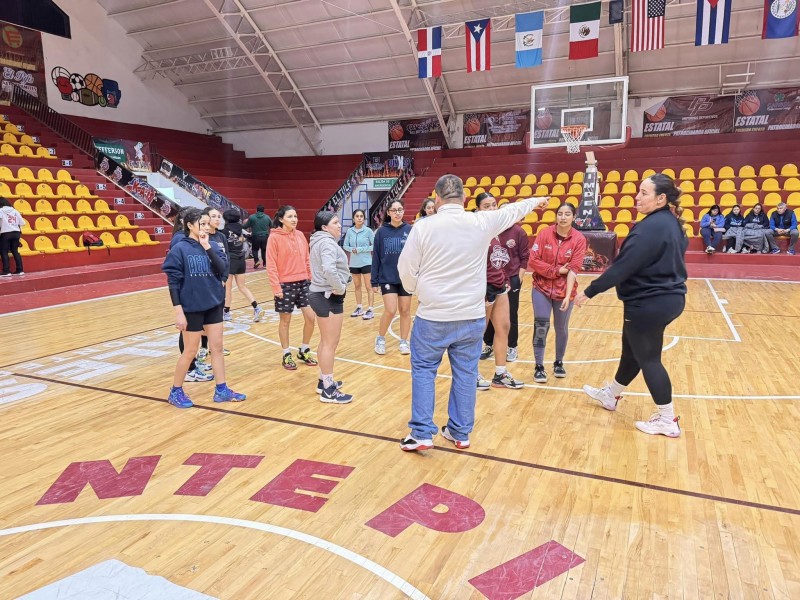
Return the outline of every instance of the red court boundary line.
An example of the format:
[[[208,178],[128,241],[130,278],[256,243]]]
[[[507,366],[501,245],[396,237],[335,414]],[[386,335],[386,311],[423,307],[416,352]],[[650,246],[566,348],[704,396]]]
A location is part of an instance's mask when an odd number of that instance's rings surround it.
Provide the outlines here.
[[[497,456],[443,447],[434,447],[434,451],[444,452],[542,471],[654,491],[751,508],[800,516],[800,509],[790,508],[685,490],[619,478],[578,471]],[[195,405],[194,408],[217,413],[227,414],[287,425],[302,427],[399,444],[399,440],[386,436],[316,424],[226,409],[214,406]],[[160,398],[82,384],[61,381],[27,374],[13,373],[16,377],[26,378],[88,390],[113,394],[167,404],[167,400]]]

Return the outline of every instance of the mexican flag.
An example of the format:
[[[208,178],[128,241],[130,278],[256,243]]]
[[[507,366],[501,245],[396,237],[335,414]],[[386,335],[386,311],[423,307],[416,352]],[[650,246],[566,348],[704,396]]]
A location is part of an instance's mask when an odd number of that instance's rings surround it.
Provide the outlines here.
[[[569,56],[570,60],[590,58],[598,56],[598,48],[601,2],[596,2],[588,4],[574,5],[570,6],[570,41]]]

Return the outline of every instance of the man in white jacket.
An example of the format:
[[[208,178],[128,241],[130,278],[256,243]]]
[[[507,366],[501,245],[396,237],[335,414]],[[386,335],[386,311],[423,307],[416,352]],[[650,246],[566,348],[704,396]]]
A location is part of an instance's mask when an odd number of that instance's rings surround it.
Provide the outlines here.
[[[505,205],[501,210],[470,213],[464,210],[465,195],[462,182],[456,175],[443,175],[435,186],[437,213],[415,224],[400,255],[398,268],[404,289],[417,295],[419,302],[411,338],[412,398],[411,434],[401,442],[401,448],[406,451],[433,449],[433,438],[439,431],[433,420],[435,401],[435,379],[445,351],[449,357],[452,375],[447,425],[442,428],[442,435],[461,449],[469,448],[469,436],[474,424],[478,364],[485,325],[485,307],[487,256],[490,240],[545,203],[548,198],[530,198]]]

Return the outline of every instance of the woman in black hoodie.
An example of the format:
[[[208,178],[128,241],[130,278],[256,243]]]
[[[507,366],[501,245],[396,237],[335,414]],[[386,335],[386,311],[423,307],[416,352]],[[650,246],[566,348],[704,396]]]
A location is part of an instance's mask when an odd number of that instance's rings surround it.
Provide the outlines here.
[[[744,216],[739,205],[735,205],[725,217],[723,240],[726,240],[726,252],[731,253],[737,253],[741,251],[741,243],[738,242],[744,223]]]
[[[636,200],[637,210],[645,216],[627,236],[613,265],[576,297],[574,304],[580,306],[596,295],[614,287],[624,307],[624,320],[622,334],[622,353],[614,382],[601,388],[583,386],[584,391],[608,410],[615,410],[623,390],[641,371],[649,391],[658,409],[649,421],[636,421],[636,428],[646,433],[678,438],[680,430],[672,401],[672,388],[669,376],[661,361],[664,329],[684,311],[687,275],[684,257],[688,244],[681,217],[680,190],[669,175],[656,174],[642,181]]]
[[[771,232],[769,218],[764,212],[761,203],[756,203],[746,216],[744,221],[745,235],[745,244],[752,247],[757,251],[759,250],[763,253],[779,250],[773,238],[770,234]],[[761,231],[763,238],[758,238],[760,243],[752,244],[748,238],[748,232],[753,229]]]

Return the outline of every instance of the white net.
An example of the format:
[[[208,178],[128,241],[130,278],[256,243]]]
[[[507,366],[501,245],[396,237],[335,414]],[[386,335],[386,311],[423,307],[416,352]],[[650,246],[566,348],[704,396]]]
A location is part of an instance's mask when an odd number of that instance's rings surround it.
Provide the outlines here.
[[[567,153],[578,153],[580,150],[580,142],[587,128],[587,125],[567,125],[560,128],[562,136],[567,145]]]

